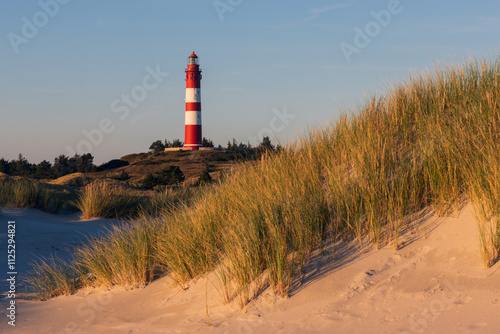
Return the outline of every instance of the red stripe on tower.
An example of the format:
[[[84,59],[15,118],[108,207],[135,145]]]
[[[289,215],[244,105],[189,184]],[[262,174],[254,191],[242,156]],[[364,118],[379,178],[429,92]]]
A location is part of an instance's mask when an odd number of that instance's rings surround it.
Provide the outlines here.
[[[201,103],[201,79],[202,77],[197,55],[193,52],[188,58],[188,66],[186,70],[186,96],[185,103],[186,101],[185,118],[185,136],[184,149],[198,150],[202,146]]]

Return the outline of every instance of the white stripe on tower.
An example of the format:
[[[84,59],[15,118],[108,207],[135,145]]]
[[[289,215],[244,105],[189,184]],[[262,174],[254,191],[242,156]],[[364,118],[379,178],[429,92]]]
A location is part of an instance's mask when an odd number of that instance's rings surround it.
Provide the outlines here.
[[[186,88],[186,97],[185,102],[188,103],[201,103],[201,89],[199,88]]]
[[[201,125],[201,111],[186,111],[185,114],[185,125]]]

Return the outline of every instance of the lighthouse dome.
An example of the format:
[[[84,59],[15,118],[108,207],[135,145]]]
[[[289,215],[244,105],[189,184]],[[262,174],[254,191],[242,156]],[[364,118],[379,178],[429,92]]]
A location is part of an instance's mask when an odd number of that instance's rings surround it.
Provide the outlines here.
[[[188,65],[198,65],[198,59],[197,55],[193,51],[191,55],[188,58]]]

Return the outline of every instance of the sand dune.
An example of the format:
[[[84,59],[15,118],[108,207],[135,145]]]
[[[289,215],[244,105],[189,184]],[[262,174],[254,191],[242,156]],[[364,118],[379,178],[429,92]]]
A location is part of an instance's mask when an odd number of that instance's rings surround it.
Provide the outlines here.
[[[379,250],[360,249],[356,241],[336,248],[336,260],[331,262],[331,254],[314,256],[301,283],[297,283],[289,299],[281,299],[266,291],[240,312],[237,303],[223,306],[212,276],[198,279],[183,291],[168,277],[159,279],[144,289],[84,289],[71,296],[55,298],[46,302],[18,301],[18,315],[15,329],[7,325],[5,318],[0,324],[0,333],[249,333],[498,333],[500,329],[500,263],[485,271],[480,254],[476,223],[472,206],[466,206],[457,218],[438,218],[430,212],[421,225],[411,227],[402,240],[403,248],[395,252],[391,246]],[[29,239],[30,251],[38,242],[45,249],[68,243],[69,230],[93,234],[109,222],[98,221],[84,224],[71,219],[52,216],[30,211],[4,212],[2,219],[13,216],[20,221],[46,224],[46,234],[41,237],[35,233],[18,235],[19,240]]]

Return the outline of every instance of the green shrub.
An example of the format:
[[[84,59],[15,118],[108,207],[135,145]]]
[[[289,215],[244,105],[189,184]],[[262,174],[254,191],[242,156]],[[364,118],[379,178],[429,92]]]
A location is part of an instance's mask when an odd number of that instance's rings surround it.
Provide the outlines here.
[[[209,172],[207,171],[209,170],[204,170],[199,177],[197,181],[197,184],[200,185],[209,183],[212,181],[212,177],[211,177]]]
[[[158,181],[157,179],[152,173],[148,173],[144,179],[142,183],[142,187],[148,189],[153,189],[157,184],[158,186]]]
[[[99,172],[114,169],[126,166],[130,165],[129,164],[129,162],[124,160],[118,159],[113,159],[108,162],[101,165],[96,168],[97,172]]]
[[[184,175],[178,166],[169,166],[153,174],[150,173],[146,175],[145,179],[143,180],[142,187],[148,189],[152,189],[156,186],[174,185],[184,181],[185,178]]]
[[[120,181],[125,181],[129,179],[130,179],[130,175],[125,171],[122,171],[113,178]]]
[[[178,166],[169,166],[165,168],[156,173],[156,175],[158,179],[159,184],[164,185],[173,185],[181,182],[185,179],[184,175]]]

